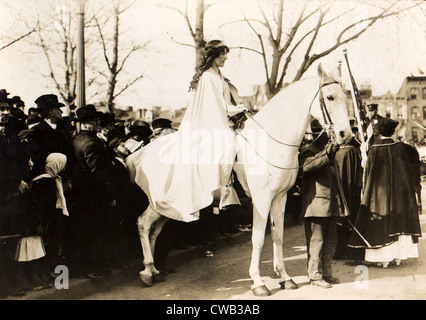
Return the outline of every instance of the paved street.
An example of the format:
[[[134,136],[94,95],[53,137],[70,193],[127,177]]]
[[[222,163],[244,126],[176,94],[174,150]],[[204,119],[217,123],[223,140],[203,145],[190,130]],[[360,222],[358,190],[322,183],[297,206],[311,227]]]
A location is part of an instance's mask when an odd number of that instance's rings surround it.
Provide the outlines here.
[[[205,258],[200,247],[184,251],[174,251],[170,257],[170,262],[177,269],[177,273],[167,275],[165,282],[155,284],[149,288],[142,287],[138,279],[138,273],[142,261],[135,261],[133,268],[123,271],[117,270],[111,275],[100,281],[71,279],[69,289],[51,289],[30,293],[19,299],[61,299],[112,300],[266,300],[341,299],[346,300],[369,299],[410,299],[421,300],[426,298],[426,233],[419,241],[419,259],[411,259],[403,261],[400,266],[392,265],[385,269],[374,266],[352,265],[345,261],[334,261],[333,267],[334,275],[340,279],[341,283],[329,289],[323,289],[309,285],[306,275],[306,251],[303,225],[292,225],[285,229],[284,241],[284,252],[287,271],[299,286],[297,290],[288,291],[279,289],[278,278],[273,271],[272,260],[272,243],[270,235],[267,234],[261,260],[261,274],[267,287],[272,291],[272,296],[261,298],[253,296],[250,288],[252,284],[248,274],[251,254],[250,232],[237,234],[234,239],[225,240],[218,245],[213,257]],[[426,229],[426,213],[420,216],[423,233]],[[423,184],[423,208],[426,208],[426,184]]]

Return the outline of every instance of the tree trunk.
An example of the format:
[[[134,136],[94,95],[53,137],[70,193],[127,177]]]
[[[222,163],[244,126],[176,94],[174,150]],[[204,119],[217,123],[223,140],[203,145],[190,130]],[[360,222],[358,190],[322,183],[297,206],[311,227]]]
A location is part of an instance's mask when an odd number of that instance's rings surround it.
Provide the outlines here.
[[[205,44],[204,35],[204,19],[205,7],[204,0],[197,0],[196,15],[195,35],[194,42],[195,40],[196,52],[196,57],[195,64],[197,67],[200,63],[203,57],[203,49]]]

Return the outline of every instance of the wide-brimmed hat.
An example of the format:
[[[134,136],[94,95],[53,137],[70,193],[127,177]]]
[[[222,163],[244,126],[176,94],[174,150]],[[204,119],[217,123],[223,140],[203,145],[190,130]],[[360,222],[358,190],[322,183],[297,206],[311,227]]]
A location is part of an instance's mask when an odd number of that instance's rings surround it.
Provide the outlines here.
[[[89,104],[76,110],[77,121],[80,122],[84,122],[96,119],[98,119],[102,116],[102,112],[96,110],[95,106],[93,104]]]
[[[18,107],[23,106],[25,106],[24,100],[23,102],[20,96],[14,96],[11,98],[12,102],[12,103],[16,103]]]
[[[0,95],[6,96],[10,94],[11,93],[8,93],[6,89],[0,89]]]
[[[130,131],[133,133],[139,133],[144,134],[148,136],[152,134],[153,133],[150,126],[148,122],[141,120],[135,120],[131,123],[130,127]]]
[[[57,96],[53,94],[46,94],[37,98],[34,102],[37,106],[38,109],[47,110],[45,111],[51,110],[56,108],[60,108],[65,106],[64,104],[59,102]]]

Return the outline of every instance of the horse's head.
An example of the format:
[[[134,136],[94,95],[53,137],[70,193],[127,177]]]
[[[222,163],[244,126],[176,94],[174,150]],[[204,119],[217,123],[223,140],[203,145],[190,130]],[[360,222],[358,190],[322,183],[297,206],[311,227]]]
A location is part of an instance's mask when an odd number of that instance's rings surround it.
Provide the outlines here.
[[[311,109],[311,113],[313,117],[320,121],[321,124],[324,128],[327,124],[327,121],[331,120],[336,137],[339,144],[347,143],[351,139],[352,135],[346,104],[346,96],[342,88],[341,81],[339,74],[335,75],[327,74],[323,69],[320,63],[318,67],[319,83],[319,91],[318,96],[320,99],[314,103]],[[322,110],[320,100],[323,99],[323,105],[325,110]]]

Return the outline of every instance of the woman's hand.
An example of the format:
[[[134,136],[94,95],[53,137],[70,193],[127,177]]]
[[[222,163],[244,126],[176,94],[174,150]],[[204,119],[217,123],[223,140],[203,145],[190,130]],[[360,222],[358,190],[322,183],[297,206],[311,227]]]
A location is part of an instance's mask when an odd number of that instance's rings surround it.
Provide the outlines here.
[[[241,109],[241,113],[242,112],[248,111],[248,107],[247,109],[243,104],[237,104],[236,108],[237,107]]]

